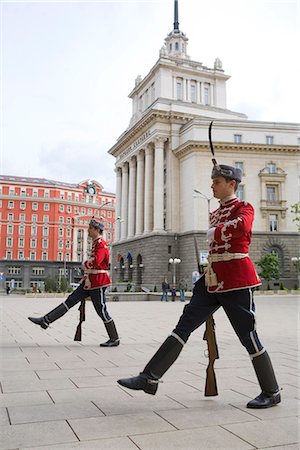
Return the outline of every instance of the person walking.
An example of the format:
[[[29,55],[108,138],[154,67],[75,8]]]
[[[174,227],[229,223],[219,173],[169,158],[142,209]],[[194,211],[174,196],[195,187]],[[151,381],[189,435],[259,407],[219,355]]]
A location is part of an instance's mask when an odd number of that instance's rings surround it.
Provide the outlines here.
[[[179,356],[191,333],[204,323],[209,316],[222,307],[231,323],[242,345],[246,348],[251,360],[262,392],[254,399],[247,403],[247,408],[269,408],[281,402],[281,396],[269,355],[258,337],[256,326],[255,304],[253,296],[255,287],[261,284],[256,272],[254,265],[248,254],[251,239],[254,210],[250,204],[237,198],[235,192],[242,178],[241,170],[232,166],[215,164],[211,173],[213,196],[221,201],[218,209],[210,213],[210,227],[207,234],[209,245],[208,265],[203,276],[195,283],[190,303],[185,306],[182,314],[175,328],[138,376],[118,380],[119,384],[130,389],[140,390],[153,395],[157,392],[159,380]]]
[[[42,327],[43,329],[47,329],[49,325],[60,318],[71,308],[88,297],[90,297],[97,313],[104,323],[109,339],[105,342],[100,344],[101,347],[114,347],[119,345],[120,341],[115,324],[108,312],[106,304],[105,294],[106,288],[112,283],[108,274],[109,260],[109,253],[108,246],[102,236],[104,228],[104,224],[93,218],[89,223],[88,234],[93,240],[91,255],[89,259],[83,262],[83,268],[84,274],[80,284],[69,296],[65,301],[44,316],[36,318],[34,317],[27,317],[31,322]]]
[[[161,301],[165,301],[168,302],[168,295],[169,285],[166,279],[164,279],[164,281],[162,283],[162,292]]]
[[[186,279],[181,279],[179,282],[180,299],[181,302],[184,302],[185,300],[185,291],[187,288],[187,284],[185,280]]]

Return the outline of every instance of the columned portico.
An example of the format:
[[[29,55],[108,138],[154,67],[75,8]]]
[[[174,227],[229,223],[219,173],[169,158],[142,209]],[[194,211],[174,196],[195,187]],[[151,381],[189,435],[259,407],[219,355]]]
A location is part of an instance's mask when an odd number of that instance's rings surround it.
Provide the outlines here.
[[[121,216],[122,220],[121,225],[121,239],[126,239],[127,237],[128,223],[128,164],[126,161],[122,166],[122,197],[121,195],[122,203],[121,209],[122,213]]]
[[[154,222],[153,231],[164,231],[163,217],[164,197],[164,143],[167,139],[163,137],[159,137],[155,139],[154,171]]]
[[[121,208],[121,204],[122,198],[121,200],[122,188],[122,172],[120,168],[116,168],[115,173],[116,171],[116,215],[115,228],[115,232],[114,241],[116,242],[120,240],[120,228]]]
[[[137,155],[137,181],[136,204],[136,236],[140,236],[143,232],[144,204],[144,152],[142,149]]]
[[[144,202],[145,200],[144,207],[144,234],[148,234],[152,231],[153,227],[153,181],[154,183],[153,176],[153,144],[147,144],[145,152],[145,195]]]
[[[136,159],[137,158],[133,157],[130,159],[129,166],[129,185],[128,208],[128,238],[130,238],[134,236],[135,232],[135,222],[136,196]]]

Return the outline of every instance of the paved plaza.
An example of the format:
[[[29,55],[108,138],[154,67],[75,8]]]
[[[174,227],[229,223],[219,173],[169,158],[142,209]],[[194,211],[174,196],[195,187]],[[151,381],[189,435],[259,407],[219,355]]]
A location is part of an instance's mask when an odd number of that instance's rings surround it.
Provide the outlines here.
[[[178,359],[164,377],[155,397],[139,391],[129,391],[116,384],[118,378],[137,374],[172,330],[182,312],[183,304],[179,302],[108,302],[109,310],[117,325],[121,338],[121,346],[114,348],[100,348],[99,343],[107,340],[106,332],[91,303],[87,302],[86,321],[83,325],[83,342],[73,342],[79,314],[76,306],[46,331],[28,322],[27,315],[41,316],[62,301],[57,298],[29,298],[11,295],[0,297],[1,313],[1,392],[0,397],[1,449],[61,450],[67,449],[136,450],[256,449],[293,450],[299,449],[299,405],[300,401],[299,378],[299,299],[296,295],[268,296],[256,296],[259,335],[271,356],[282,391],[282,404],[267,410],[250,410],[245,407],[246,403],[260,392],[249,357],[237,340],[223,311],[219,310],[215,315],[220,358],[215,364],[219,393],[217,397],[205,398],[203,394],[207,361],[205,357],[206,342],[202,340],[203,328],[194,332]]]

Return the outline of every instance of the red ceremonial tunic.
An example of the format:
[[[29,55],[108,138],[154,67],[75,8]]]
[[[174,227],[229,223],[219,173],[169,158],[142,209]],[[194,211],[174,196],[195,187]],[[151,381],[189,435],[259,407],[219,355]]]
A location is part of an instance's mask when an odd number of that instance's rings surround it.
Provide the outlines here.
[[[101,236],[93,240],[91,255],[89,259],[83,262],[84,275],[82,280],[84,280],[84,289],[89,290],[107,286],[111,284],[110,278],[108,274],[109,262],[109,253],[108,246]]]
[[[206,281],[208,292],[217,292],[219,293],[258,286],[261,282],[258,276],[254,265],[248,254],[250,244],[252,235],[252,225],[254,218],[254,208],[250,204],[235,197],[221,203],[219,208],[210,214],[210,230],[214,229],[210,244],[209,254],[208,258],[209,262],[206,272]]]

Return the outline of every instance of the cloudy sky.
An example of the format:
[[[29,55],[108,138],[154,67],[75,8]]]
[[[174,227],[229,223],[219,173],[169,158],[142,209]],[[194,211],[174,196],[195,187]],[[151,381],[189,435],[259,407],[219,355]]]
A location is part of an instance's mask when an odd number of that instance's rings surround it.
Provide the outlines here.
[[[131,101],[128,97],[137,75],[145,76],[158,59],[159,51],[167,34],[173,27],[173,0],[97,1],[5,1],[1,0],[1,151],[0,156],[1,174],[10,175],[41,177],[75,183],[90,178],[98,180],[107,191],[115,192],[114,159],[107,151],[129,124],[131,113]],[[246,113],[249,119],[282,122],[299,122],[299,59],[299,0],[179,0],[179,16],[180,28],[189,38],[188,55],[211,68],[217,56],[222,60],[224,71],[232,77],[227,84],[227,107],[232,110]]]

